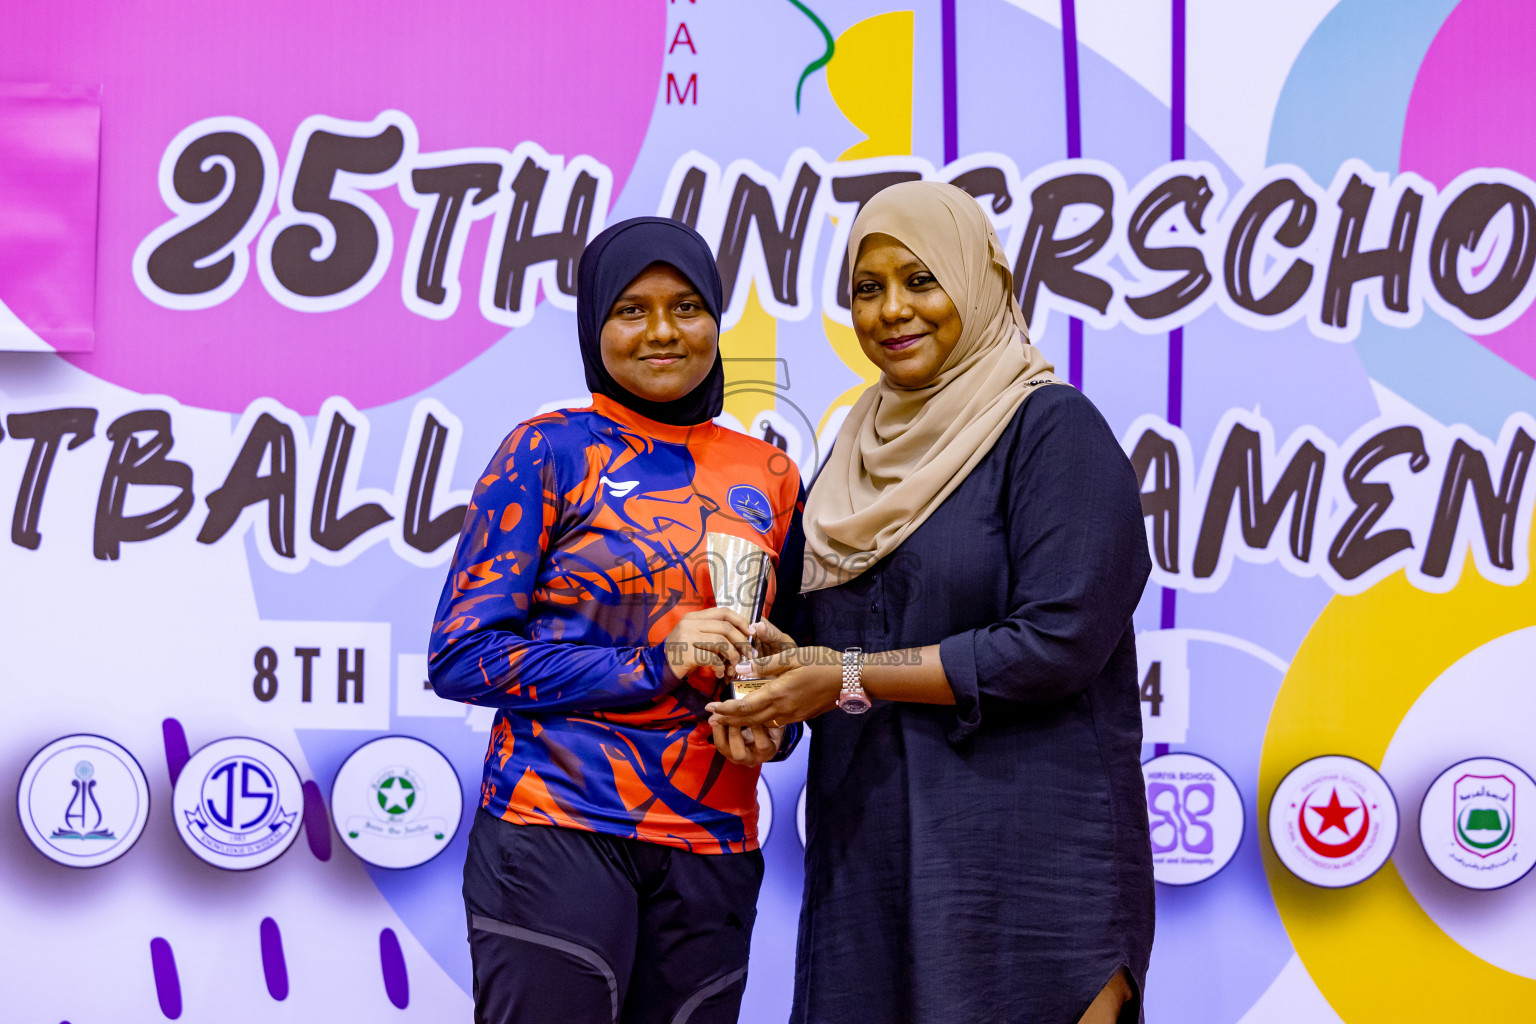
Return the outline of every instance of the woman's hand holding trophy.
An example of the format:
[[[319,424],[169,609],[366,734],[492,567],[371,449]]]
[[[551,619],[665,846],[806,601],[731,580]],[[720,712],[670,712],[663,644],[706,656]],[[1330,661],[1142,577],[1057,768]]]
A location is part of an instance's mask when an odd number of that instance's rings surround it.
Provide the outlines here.
[[[730,609],[750,624],[749,637],[772,636],[774,648],[788,638],[762,620],[771,565],[768,552],[748,539],[724,533],[709,533],[706,538],[706,555],[716,607]],[[777,750],[783,732],[782,728],[770,726],[758,731],[715,723],[712,727],[716,748],[734,763],[751,766],[769,760]],[[768,681],[757,673],[754,662],[759,655],[757,647],[749,642],[745,658],[734,665],[725,675],[729,682],[729,697],[735,699],[755,691]]]

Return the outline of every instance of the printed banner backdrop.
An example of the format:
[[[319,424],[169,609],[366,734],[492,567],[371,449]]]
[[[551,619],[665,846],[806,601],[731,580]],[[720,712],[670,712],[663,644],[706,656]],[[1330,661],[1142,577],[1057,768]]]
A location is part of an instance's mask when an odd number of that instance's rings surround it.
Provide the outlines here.
[[[0,83],[0,223],[5,227],[0,239],[0,351],[88,351],[92,348],[99,162],[100,98],[98,86],[62,86],[46,83]]]
[[[1536,11],[1517,0],[1082,0],[843,0],[574,0],[554,5],[301,3],[112,5],[63,0],[8,10],[0,128],[16,96],[64,97],[73,114],[22,133],[0,130],[0,328],[60,351],[0,352],[0,496],[14,508],[0,551],[1,772],[18,803],[0,826],[1,985],[9,1012],[26,1021],[470,1019],[460,873],[491,718],[424,689],[427,631],[469,489],[502,436],[530,414],[587,401],[574,333],[574,259],[604,223],[656,212],[693,222],[716,247],[726,290],[727,424],[778,444],[808,477],[870,374],[850,328],[843,243],[858,205],[886,183],[918,177],[957,182],[982,201],[1010,253],[1036,341],[1108,417],[1140,473],[1154,576],[1136,616],[1159,910],[1146,1013],[1153,1024],[1359,1024],[1512,1015],[1536,998],[1536,785],[1536,582],[1530,575],[1536,495],[1536,132],[1530,132]],[[743,1021],[787,1018],[801,875],[804,752],[763,772],[767,864]],[[61,309],[76,342],[47,341]],[[15,256],[41,244],[58,270]]]

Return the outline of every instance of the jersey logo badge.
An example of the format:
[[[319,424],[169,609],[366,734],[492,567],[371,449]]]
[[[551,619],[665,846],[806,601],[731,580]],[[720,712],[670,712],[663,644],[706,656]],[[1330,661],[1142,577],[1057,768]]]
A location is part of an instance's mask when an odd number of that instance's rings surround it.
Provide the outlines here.
[[[727,504],[731,511],[762,533],[767,533],[772,526],[773,514],[768,498],[762,490],[750,485],[739,484],[730,488],[727,494]]]

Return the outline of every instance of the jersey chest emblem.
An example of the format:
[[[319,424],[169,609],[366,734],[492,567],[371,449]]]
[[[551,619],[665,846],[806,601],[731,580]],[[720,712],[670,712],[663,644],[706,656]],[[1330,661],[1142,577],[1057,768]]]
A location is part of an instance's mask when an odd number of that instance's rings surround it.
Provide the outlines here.
[[[730,488],[727,494],[727,506],[737,516],[762,533],[767,533],[773,524],[773,514],[767,495],[758,488],[750,485],[739,484]]]

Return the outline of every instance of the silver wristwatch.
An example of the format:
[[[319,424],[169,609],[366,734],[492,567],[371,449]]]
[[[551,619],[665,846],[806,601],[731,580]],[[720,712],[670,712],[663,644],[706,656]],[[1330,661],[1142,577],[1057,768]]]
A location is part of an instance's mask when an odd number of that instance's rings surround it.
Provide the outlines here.
[[[863,652],[861,648],[852,647],[843,652],[842,673],[842,686],[837,702],[839,708],[848,714],[861,714],[869,710],[871,702],[861,683]]]

